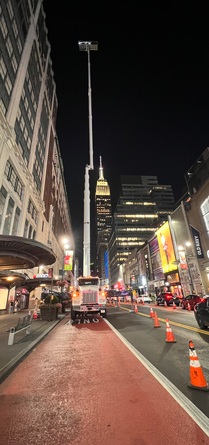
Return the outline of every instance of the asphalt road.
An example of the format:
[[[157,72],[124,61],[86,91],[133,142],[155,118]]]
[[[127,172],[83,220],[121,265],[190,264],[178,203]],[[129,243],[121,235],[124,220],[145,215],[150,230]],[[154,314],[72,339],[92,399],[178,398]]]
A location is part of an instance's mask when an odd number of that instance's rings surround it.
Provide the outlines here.
[[[108,307],[108,320],[115,329],[144,357],[189,399],[196,406],[209,418],[209,392],[194,389],[189,387],[190,379],[190,370],[189,341],[192,340],[205,378],[209,385],[209,363],[208,359],[209,347],[209,330],[204,331],[199,329],[195,319],[193,311],[186,311],[181,308],[173,309],[172,307],[168,308],[161,306],[153,306],[153,310],[157,313],[160,326],[159,328],[154,328],[154,321],[150,316],[150,305],[138,305],[138,313],[130,312],[131,307],[121,303],[120,307]],[[170,327],[176,343],[166,343],[166,319],[168,319]]]

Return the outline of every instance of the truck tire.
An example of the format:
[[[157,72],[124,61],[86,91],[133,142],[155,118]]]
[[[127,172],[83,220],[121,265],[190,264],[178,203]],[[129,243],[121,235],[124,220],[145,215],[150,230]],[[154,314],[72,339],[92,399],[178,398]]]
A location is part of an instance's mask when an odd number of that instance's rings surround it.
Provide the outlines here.
[[[72,308],[71,306],[71,320],[73,320],[73,322],[76,318],[76,313]]]

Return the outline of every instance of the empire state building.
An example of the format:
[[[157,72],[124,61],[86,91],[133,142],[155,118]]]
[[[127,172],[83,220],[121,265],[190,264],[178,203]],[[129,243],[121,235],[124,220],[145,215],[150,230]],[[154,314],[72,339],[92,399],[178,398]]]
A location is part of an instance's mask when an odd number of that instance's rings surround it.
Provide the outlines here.
[[[107,181],[105,179],[103,174],[102,159],[100,155],[99,177],[96,184],[95,202],[96,204],[96,225],[97,241],[96,245],[97,249],[97,268],[99,277],[102,279],[103,284],[108,284],[109,269],[108,262],[109,264],[107,247],[108,245],[108,240],[111,232],[112,212],[110,192],[110,188]]]

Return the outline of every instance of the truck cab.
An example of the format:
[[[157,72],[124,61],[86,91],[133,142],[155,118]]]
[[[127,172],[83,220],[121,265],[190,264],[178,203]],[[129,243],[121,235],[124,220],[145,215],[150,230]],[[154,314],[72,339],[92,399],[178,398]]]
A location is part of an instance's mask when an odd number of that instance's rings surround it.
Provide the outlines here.
[[[100,285],[100,281],[99,277],[90,277],[92,276],[86,277],[82,276],[77,279],[77,285],[74,290],[72,294],[71,309],[71,319],[75,320],[77,316],[86,316],[99,314],[105,319],[107,315],[106,300],[106,296],[104,291]]]

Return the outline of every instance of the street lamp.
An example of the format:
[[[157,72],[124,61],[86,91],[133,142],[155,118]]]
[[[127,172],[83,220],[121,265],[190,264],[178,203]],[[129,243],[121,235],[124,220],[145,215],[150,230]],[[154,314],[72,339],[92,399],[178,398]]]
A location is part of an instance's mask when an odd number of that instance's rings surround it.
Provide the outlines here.
[[[90,51],[98,51],[98,42],[94,41],[79,41],[78,43],[80,51],[84,51],[87,52],[88,60],[88,97],[89,119],[89,164],[86,165],[85,170],[84,193],[84,217],[83,240],[83,276],[90,276],[90,199],[89,176],[89,170],[94,170],[93,155],[93,142],[92,119],[92,110],[91,87],[91,80],[90,57]]]

